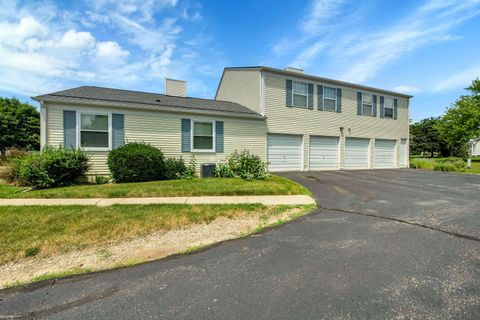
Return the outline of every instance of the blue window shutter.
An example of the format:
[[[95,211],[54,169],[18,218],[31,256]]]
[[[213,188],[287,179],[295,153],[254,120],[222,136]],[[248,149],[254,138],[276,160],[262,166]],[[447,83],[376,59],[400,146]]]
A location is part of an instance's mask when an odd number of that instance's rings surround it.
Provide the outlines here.
[[[314,89],[313,84],[308,84],[308,109],[312,109],[313,110],[314,101],[313,96],[314,98]]]
[[[291,107],[293,104],[292,97],[293,91],[293,85],[292,80],[286,80],[286,105],[287,107]]]
[[[216,137],[215,142],[215,151],[218,153],[223,153],[224,151],[224,122],[222,121],[216,121],[215,124]]]
[[[190,152],[191,150],[191,120],[189,119],[181,119],[181,151],[184,152]]]
[[[376,117],[377,115],[377,95],[373,95],[373,99],[372,97],[373,103],[373,117]]]
[[[76,111],[67,110],[63,110],[63,118],[64,140],[64,148],[71,148],[75,149],[77,146],[76,140],[77,132],[76,125],[77,121],[76,120]]]
[[[114,149],[120,147],[124,144],[124,115],[122,114],[112,114],[112,148]]]
[[[317,88],[317,97],[318,101],[317,102],[317,106],[318,110],[322,111],[323,109],[323,87],[322,85],[318,85]]]
[[[341,88],[337,88],[337,110],[335,110],[339,113],[343,112],[342,111],[342,90]]]
[[[393,119],[397,119],[397,113],[398,99],[396,98],[395,97],[394,102],[393,118]]]
[[[383,118],[384,118],[384,97],[382,96],[380,96],[380,117]]]
[[[358,115],[362,115],[362,94],[361,92],[357,92],[357,113]]]

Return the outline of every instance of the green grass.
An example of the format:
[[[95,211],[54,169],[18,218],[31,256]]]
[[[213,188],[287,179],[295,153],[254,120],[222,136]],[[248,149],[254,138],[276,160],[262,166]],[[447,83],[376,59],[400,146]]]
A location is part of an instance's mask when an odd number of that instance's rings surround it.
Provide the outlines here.
[[[159,181],[138,183],[127,183],[96,185],[91,184],[49,189],[35,190],[7,185],[0,185],[0,198],[99,198],[142,197],[185,196],[222,196],[245,195],[281,195],[304,194],[310,195],[310,191],[298,184],[288,179],[277,176],[271,176],[264,180],[258,180],[248,181],[238,178],[209,178],[203,179]]]
[[[472,158],[472,164],[471,168],[466,168],[466,161],[460,158],[421,158],[415,157],[417,158],[410,158],[410,167],[419,169],[432,170],[438,170],[447,167],[446,169],[449,171],[468,174],[480,174],[480,158]],[[443,166],[438,163],[450,159],[454,159],[465,164],[465,168],[461,168],[457,166],[447,164]]]
[[[24,258],[33,252],[38,256],[47,256],[81,249],[91,245],[105,244],[112,241],[129,239],[155,232],[181,228],[193,224],[212,221],[219,217],[232,218],[247,215],[260,215],[262,218],[280,214],[294,207],[288,206],[266,206],[258,204],[238,204],[236,205],[117,205],[101,208],[94,206],[30,206],[20,207],[6,206],[0,207],[0,264]]]

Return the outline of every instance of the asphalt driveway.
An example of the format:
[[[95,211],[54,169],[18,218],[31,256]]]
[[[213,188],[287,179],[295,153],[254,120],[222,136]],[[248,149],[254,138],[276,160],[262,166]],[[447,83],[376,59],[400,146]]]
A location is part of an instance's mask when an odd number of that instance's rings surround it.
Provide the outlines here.
[[[158,261],[123,269],[40,283],[23,288],[0,292],[0,317],[32,317],[56,319],[331,319],[477,319],[480,312],[480,244],[478,240],[480,225],[480,176],[472,176],[408,170],[290,173],[285,175],[306,185],[313,191],[320,208],[310,215],[295,222],[243,239],[227,242],[196,254]]]

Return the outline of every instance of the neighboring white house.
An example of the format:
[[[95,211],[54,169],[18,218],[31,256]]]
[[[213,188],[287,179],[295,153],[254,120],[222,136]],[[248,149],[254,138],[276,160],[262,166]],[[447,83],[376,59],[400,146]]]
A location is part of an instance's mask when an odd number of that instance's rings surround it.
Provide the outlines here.
[[[217,92],[215,100],[186,97],[186,82],[167,79],[165,94],[160,94],[86,86],[33,97],[41,103],[41,145],[82,148],[92,154],[92,168],[90,174],[109,174],[106,162],[109,151],[127,142],[143,141],[160,148],[169,157],[182,157],[187,160],[194,154],[199,164],[216,162],[224,159],[235,150],[247,149],[270,162],[269,171],[357,169],[408,167],[408,108],[410,96],[393,92],[304,74],[298,69],[283,70],[264,67],[225,68]]]
[[[471,139],[469,142],[469,146],[470,150],[469,151],[471,152],[471,156],[480,156],[480,138],[476,138],[478,139]]]

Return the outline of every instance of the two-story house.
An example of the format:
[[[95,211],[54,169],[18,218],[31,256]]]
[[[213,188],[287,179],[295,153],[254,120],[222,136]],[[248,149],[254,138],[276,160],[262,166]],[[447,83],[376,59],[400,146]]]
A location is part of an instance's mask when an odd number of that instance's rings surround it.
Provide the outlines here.
[[[408,167],[409,114],[408,109],[411,96],[395,92],[304,74],[302,70],[289,68],[283,70],[266,67],[234,67],[225,68],[216,95],[216,99],[237,102],[251,109],[265,117],[267,128],[267,156],[271,171],[389,168]]]
[[[214,100],[187,97],[187,82],[167,79],[165,83],[165,94],[152,93],[88,86],[79,87],[34,97],[40,104],[41,132],[41,146],[60,146],[85,149],[91,156],[91,175],[110,174],[106,163],[109,151],[127,142],[142,141],[160,148],[167,157],[183,157],[187,162],[192,155],[196,157],[198,165],[225,160],[233,151],[246,149],[269,161],[269,171],[395,168],[408,166],[408,105],[410,96],[389,91],[304,74],[301,70],[289,68],[283,70],[265,67],[245,67],[241,68],[225,68]]]

